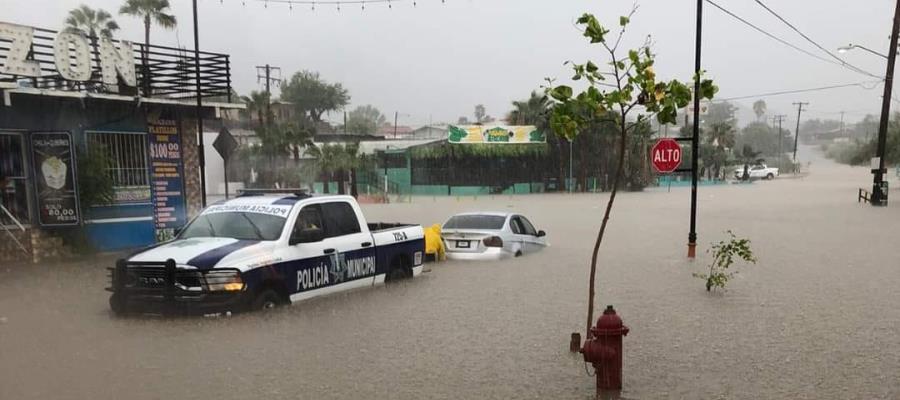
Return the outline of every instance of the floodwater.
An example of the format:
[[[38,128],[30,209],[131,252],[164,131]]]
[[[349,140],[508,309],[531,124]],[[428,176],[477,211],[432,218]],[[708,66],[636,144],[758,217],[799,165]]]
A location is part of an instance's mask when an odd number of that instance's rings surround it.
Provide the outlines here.
[[[309,301],[266,315],[240,315],[229,318],[117,319],[109,317],[105,294],[107,258],[65,265],[0,268],[0,399],[227,399],[250,398],[333,399],[359,398],[412,399],[590,399],[594,393],[594,381],[568,349],[569,333],[584,330],[590,251],[607,195],[562,195],[462,198],[417,198],[411,203],[364,206],[369,219],[435,224],[455,212],[492,209],[522,212],[547,233],[553,245],[539,254],[505,262],[435,264],[421,277],[396,286],[365,289]],[[597,309],[613,303],[631,330],[625,339],[624,398],[845,399],[900,398],[900,192],[892,207],[876,208],[856,204],[856,188],[872,184],[868,169],[844,167],[816,157],[806,178],[700,188],[699,257],[694,263],[685,260],[690,189],[655,189],[642,193],[623,193],[617,201],[599,261]],[[708,263],[707,243],[723,238],[727,229],[751,239],[759,264],[739,267],[740,273],[724,293],[706,293],[703,281],[690,276]]]

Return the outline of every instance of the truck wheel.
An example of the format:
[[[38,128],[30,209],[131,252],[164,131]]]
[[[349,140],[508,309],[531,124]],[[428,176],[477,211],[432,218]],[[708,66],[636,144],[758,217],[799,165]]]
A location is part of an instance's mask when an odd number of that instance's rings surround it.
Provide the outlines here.
[[[274,290],[270,289],[266,289],[259,293],[249,307],[252,311],[262,310],[271,310],[284,304],[284,302],[280,295]]]
[[[770,173],[766,176],[767,180],[771,180],[774,179],[774,174]]]
[[[386,276],[385,281],[386,283],[390,282],[394,282],[406,279],[412,278],[413,275],[412,270],[408,265],[409,264],[402,259],[400,259],[395,261],[393,266]]]
[[[121,295],[113,293],[109,298],[109,305],[111,310],[116,317],[120,317],[126,315],[125,305]]]

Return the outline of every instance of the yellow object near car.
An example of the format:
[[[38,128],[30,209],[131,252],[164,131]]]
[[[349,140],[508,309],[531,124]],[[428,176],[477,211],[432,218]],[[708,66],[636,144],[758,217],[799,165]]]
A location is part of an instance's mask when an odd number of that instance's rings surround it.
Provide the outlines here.
[[[435,260],[436,261],[441,261],[445,260],[445,249],[441,234],[441,227],[438,223],[424,229],[425,242],[425,248],[426,258]]]

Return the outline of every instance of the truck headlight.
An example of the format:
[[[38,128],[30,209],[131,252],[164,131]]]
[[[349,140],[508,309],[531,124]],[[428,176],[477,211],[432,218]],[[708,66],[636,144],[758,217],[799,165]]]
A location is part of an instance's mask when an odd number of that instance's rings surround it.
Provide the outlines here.
[[[240,291],[244,289],[245,285],[242,279],[240,272],[236,270],[212,270],[205,273],[204,276],[205,289],[209,291]]]

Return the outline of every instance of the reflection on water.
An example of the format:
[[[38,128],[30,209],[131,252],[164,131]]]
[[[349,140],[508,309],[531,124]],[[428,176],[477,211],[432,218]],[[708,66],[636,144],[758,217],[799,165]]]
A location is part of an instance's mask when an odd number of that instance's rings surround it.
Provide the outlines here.
[[[419,198],[412,203],[364,207],[371,220],[436,223],[457,212],[484,209],[520,211],[547,232],[551,246],[539,254],[502,262],[437,264],[419,278],[395,286],[366,289],[301,303],[270,314],[238,315],[229,318],[111,319],[106,307],[106,259],[89,264],[0,268],[0,362],[0,399],[118,399],[347,398],[434,399],[593,398],[594,383],[577,356],[568,352],[569,334],[583,329],[589,255],[605,195],[550,195],[542,196],[448,199]],[[895,330],[900,324],[896,238],[900,236],[900,207],[877,209],[855,205],[855,187],[870,178],[865,170],[839,167],[817,161],[810,178],[701,189],[699,229],[701,244],[720,238],[725,228],[751,238],[761,262],[743,269],[724,295],[707,295],[703,282],[690,276],[707,261],[705,254],[693,264],[685,261],[689,191],[682,188],[623,195],[613,215],[599,265],[598,307],[613,303],[632,332],[625,338],[624,399],[669,398],[895,398],[900,395],[900,351]]]

